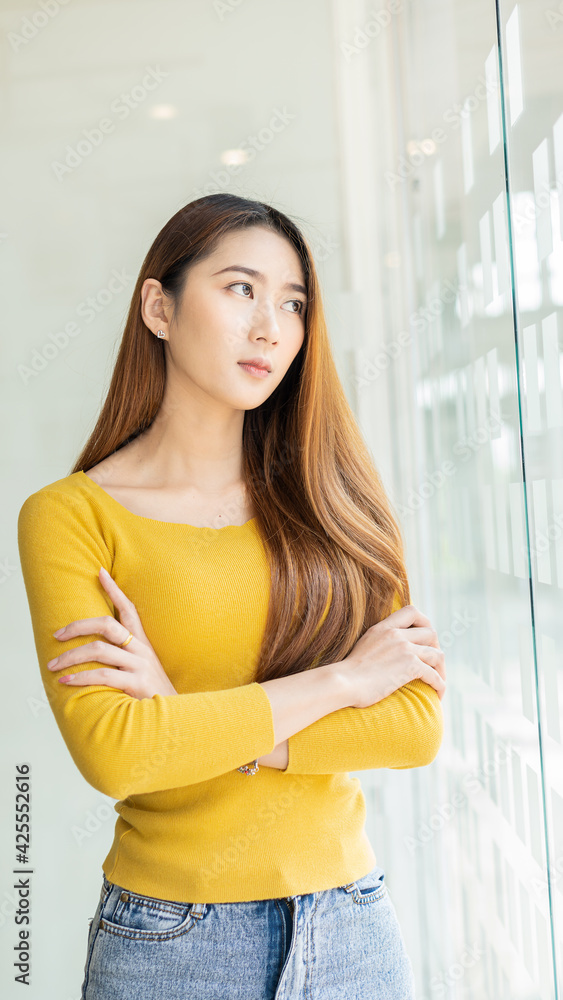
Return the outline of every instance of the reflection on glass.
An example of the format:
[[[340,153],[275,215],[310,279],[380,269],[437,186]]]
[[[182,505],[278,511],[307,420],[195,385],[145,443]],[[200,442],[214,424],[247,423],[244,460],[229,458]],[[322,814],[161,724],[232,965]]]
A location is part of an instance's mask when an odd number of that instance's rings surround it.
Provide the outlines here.
[[[563,23],[545,0],[500,3],[483,0],[470,4],[411,0],[364,52],[362,66],[339,74],[344,114],[355,121],[354,102],[362,86],[369,88],[375,145],[359,143],[349,163],[368,158],[375,203],[361,172],[348,165],[350,195],[349,241],[355,243],[362,202],[375,206],[361,218],[372,234],[375,272],[358,262],[353,279],[364,290],[367,318],[362,349],[355,357],[355,403],[374,453],[384,463],[406,537],[413,600],[432,620],[447,656],[448,690],[443,704],[447,736],[434,764],[410,773],[378,772],[362,778],[371,790],[368,824],[397,907],[415,968],[419,1000],[439,996],[501,1000],[552,1000],[563,992],[563,667],[560,630],[563,580],[563,272]],[[388,460],[374,415],[386,408],[392,435]],[[369,323],[373,298],[381,298],[381,324]]]

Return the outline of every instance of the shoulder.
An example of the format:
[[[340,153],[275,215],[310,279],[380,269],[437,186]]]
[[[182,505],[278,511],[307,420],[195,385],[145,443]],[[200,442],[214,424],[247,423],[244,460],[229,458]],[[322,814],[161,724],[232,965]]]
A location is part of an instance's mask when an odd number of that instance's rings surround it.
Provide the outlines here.
[[[93,514],[90,496],[84,482],[85,476],[79,472],[62,478],[45,485],[28,496],[21,505],[18,515],[18,524],[20,525],[35,517],[50,518],[69,510],[77,519],[88,519]]]
[[[391,612],[392,613],[402,608],[403,606],[403,602],[399,593],[399,591],[395,590],[394,594]]]
[[[75,568],[85,560],[109,559],[115,549],[116,532],[111,521],[97,502],[95,497],[82,482],[86,477],[76,473],[45,485],[27,497],[20,508],[17,520],[17,542],[21,561],[28,566],[33,562],[42,563],[46,565],[55,564],[60,567]]]

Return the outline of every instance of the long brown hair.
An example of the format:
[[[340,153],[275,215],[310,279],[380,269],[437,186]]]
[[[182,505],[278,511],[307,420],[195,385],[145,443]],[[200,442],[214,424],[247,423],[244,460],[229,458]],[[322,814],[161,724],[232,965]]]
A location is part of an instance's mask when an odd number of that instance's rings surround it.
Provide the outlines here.
[[[394,594],[398,590],[403,605],[411,603],[400,528],[342,387],[332,354],[314,261],[309,245],[295,223],[275,207],[224,192],[198,198],[177,212],[162,228],[145,257],[134,290],[109,389],[96,424],[71,473],[89,470],[147,428],[158,413],[165,389],[166,365],[163,344],[148,329],[141,316],[141,288],[147,277],[157,278],[175,305],[179,302],[189,266],[211,254],[224,235],[256,224],[271,229],[288,240],[300,258],[308,291],[304,343],[279,385],[262,405],[245,412],[242,440],[244,482],[269,559],[271,582],[268,616],[256,670],[256,680],[263,681],[300,672],[310,667],[343,659],[366,629],[391,613]]]

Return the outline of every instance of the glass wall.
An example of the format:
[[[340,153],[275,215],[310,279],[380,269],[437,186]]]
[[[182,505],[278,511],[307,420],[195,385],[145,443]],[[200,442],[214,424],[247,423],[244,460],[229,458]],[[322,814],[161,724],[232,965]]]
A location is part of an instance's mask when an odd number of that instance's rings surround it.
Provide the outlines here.
[[[563,995],[563,815],[561,626],[563,605],[563,329],[563,6],[541,0],[495,3],[490,0],[389,0],[387,4],[333,3],[349,262],[349,295],[354,311],[354,339],[348,355],[348,389],[404,529],[413,602],[429,616],[447,656],[448,686],[443,705],[446,728],[443,747],[432,766],[404,772],[382,771],[361,776],[370,803],[370,822],[415,968],[419,1000],[436,997],[547,1000]]]

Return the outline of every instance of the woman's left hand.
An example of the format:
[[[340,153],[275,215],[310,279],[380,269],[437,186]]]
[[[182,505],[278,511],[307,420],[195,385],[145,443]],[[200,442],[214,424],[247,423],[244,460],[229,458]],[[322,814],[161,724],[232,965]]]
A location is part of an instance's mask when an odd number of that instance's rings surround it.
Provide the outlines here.
[[[137,699],[150,698],[156,693],[166,695],[178,693],[170,681],[145,633],[135,606],[120,589],[107,571],[101,568],[98,577],[120,616],[119,621],[109,615],[75,621],[57,630],[54,636],[62,641],[66,641],[77,636],[95,634],[104,636],[108,641],[98,640],[67,650],[46,664],[49,670],[60,670],[82,662],[99,661],[109,666],[96,669],[81,671],[57,679],[71,686],[82,686],[99,684],[117,688]],[[120,646],[131,632],[133,637],[124,648]]]
[[[257,764],[286,771],[289,761],[289,756],[288,739],[276,745],[272,752],[257,759]]]

